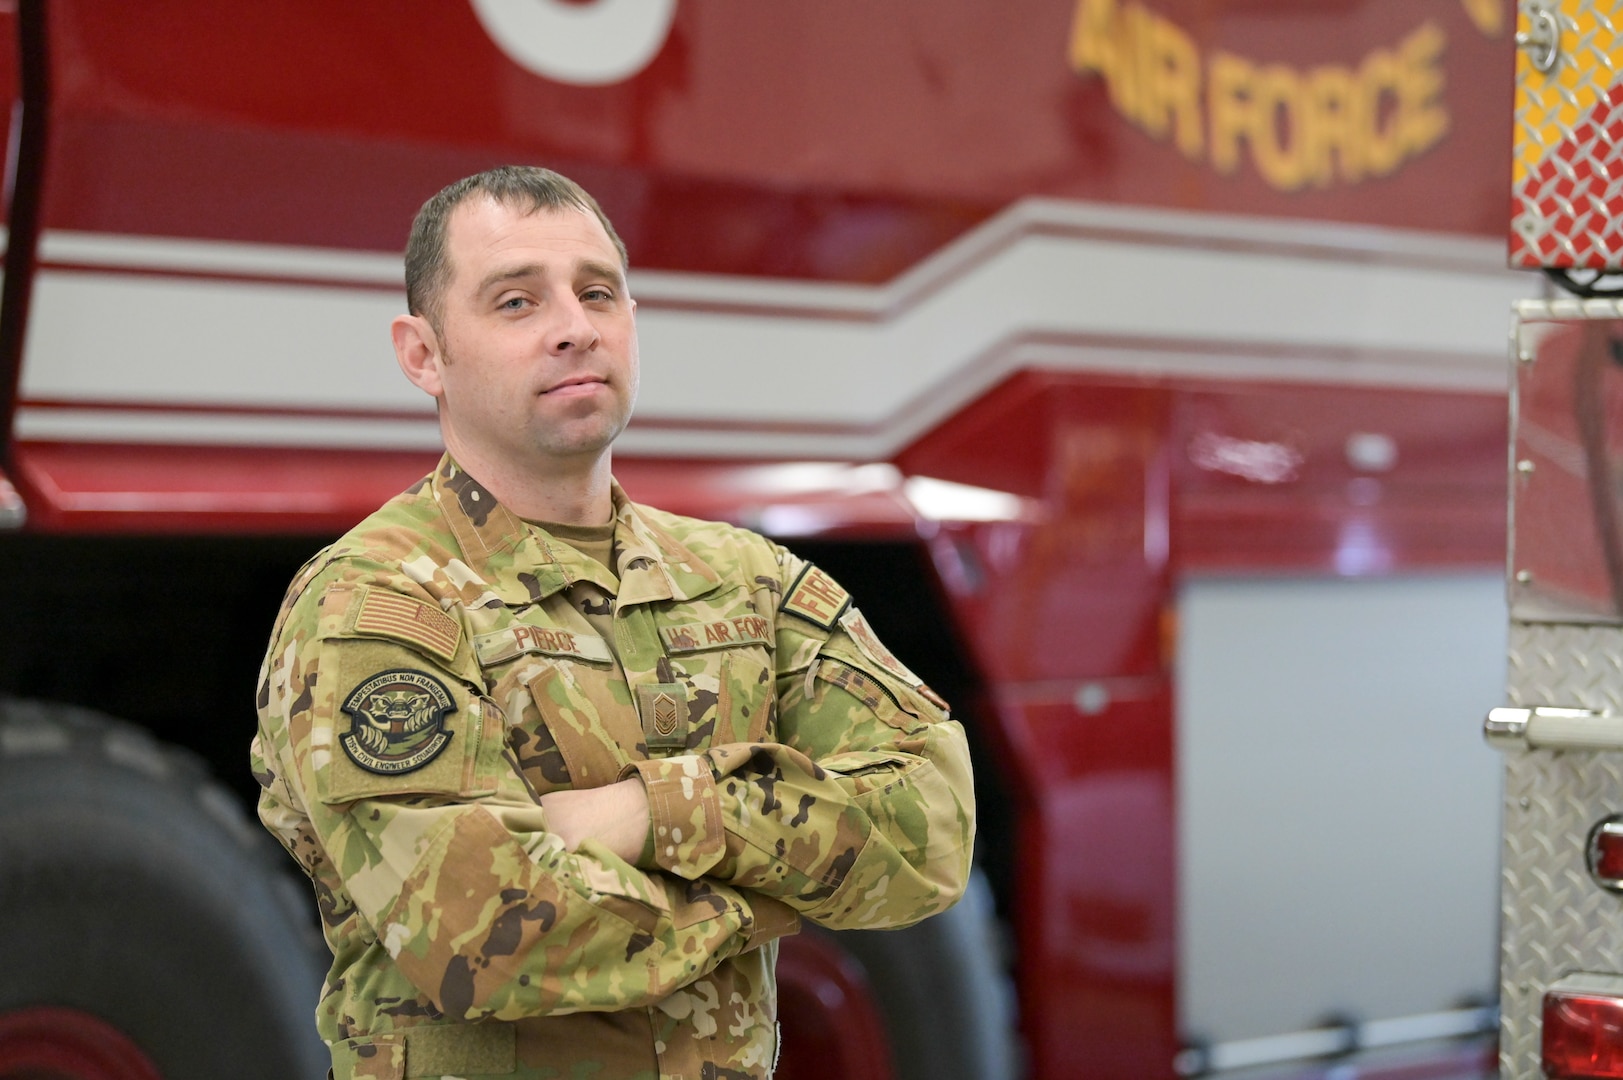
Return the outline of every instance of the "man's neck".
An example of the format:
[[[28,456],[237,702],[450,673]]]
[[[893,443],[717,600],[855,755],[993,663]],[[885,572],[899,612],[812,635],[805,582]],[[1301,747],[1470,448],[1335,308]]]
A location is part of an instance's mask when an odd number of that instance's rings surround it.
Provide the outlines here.
[[[521,519],[584,526],[605,524],[613,518],[611,455],[607,448],[591,459],[540,462],[530,465],[488,458],[467,446],[451,445],[455,440],[447,439],[447,447],[456,464],[492,493],[503,506]]]

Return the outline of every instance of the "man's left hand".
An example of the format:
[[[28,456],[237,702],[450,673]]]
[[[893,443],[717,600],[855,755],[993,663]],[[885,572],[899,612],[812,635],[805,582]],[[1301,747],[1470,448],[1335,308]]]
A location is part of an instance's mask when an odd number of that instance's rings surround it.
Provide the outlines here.
[[[552,792],[541,797],[540,802],[546,816],[547,828],[562,839],[569,850],[574,851],[587,839],[597,840],[627,862],[634,863],[642,853],[650,826],[649,808],[646,787],[640,778],[632,777],[604,787]]]

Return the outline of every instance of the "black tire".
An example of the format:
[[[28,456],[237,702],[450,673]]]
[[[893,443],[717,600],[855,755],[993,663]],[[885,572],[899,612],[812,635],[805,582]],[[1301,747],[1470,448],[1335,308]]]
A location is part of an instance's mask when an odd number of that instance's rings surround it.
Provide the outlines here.
[[[964,898],[950,910],[904,930],[836,932],[831,939],[862,965],[885,1021],[897,1080],[1013,1080],[1023,1074],[1021,1050],[1015,1032],[1015,992],[1005,964],[991,890],[979,870],[973,874]]]
[[[309,897],[278,864],[291,862],[190,753],[161,745],[139,728],[79,708],[0,699],[0,1015],[34,1006],[59,1006],[88,1012],[119,1029],[144,1051],[166,1080],[295,1080],[325,1076],[329,1058],[314,1029],[313,1015],[326,962]]]

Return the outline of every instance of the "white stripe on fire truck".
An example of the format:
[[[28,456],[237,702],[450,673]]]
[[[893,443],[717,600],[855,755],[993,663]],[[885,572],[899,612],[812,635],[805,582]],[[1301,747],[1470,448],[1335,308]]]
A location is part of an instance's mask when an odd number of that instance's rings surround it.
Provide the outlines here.
[[[639,413],[623,444],[628,453],[851,458],[885,456],[1020,368],[1503,391],[1505,311],[1537,281],[1501,269],[1498,245],[1487,241],[1160,212],[1110,210],[1036,201],[1012,208],[885,286],[759,281],[710,275],[634,272],[645,362]],[[430,447],[433,422],[399,419],[425,410],[421,396],[398,376],[385,328],[402,306],[392,255],[49,233],[31,325],[19,428],[22,437],[238,444]]]

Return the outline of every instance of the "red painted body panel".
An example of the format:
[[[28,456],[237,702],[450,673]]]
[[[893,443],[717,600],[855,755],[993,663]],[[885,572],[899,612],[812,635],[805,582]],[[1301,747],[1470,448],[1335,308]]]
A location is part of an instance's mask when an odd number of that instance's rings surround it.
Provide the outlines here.
[[[1187,573],[1236,572],[1347,574],[1497,567],[1503,559],[1505,406],[1499,395],[1318,387],[1131,383],[1075,373],[1027,372],[1015,376],[908,449],[898,459],[906,471],[1019,492],[1043,501],[1040,522],[945,526],[929,540],[960,631],[990,687],[991,740],[1021,805],[1016,922],[1022,1019],[1037,1077],[1170,1078],[1177,1048],[1174,697],[1170,668],[1176,580]],[[1361,470],[1348,461],[1348,439],[1382,437],[1357,460],[1383,468]]]
[[[50,533],[125,532],[337,536],[429,471],[439,458],[437,452],[299,448],[150,446],[90,443],[22,443],[17,447],[18,483],[30,507],[29,528]],[[631,498],[695,517],[760,525],[764,509],[777,509],[776,523],[800,526],[772,529],[778,535],[858,536],[867,540],[915,538],[920,527],[914,511],[895,490],[867,490],[855,495],[838,483],[849,466],[829,465],[826,486],[800,484],[785,492],[772,465],[623,458],[616,461],[616,475]]]
[[[1173,790],[1172,693],[1164,679],[1105,682],[1117,696],[1090,715],[1078,709],[1073,688],[999,688],[996,709],[998,724],[1015,751],[1021,785],[1029,801],[1016,840],[1021,871],[1016,918],[1021,1018],[1035,1077],[1170,1078],[1178,1044],[1176,1025],[1175,811]]]
[[[902,455],[907,470],[1041,498],[1043,518],[1034,524],[993,523],[945,528],[931,543],[963,637],[989,682],[997,749],[1022,809],[1016,839],[1020,1011],[1036,1077],[1169,1077],[1176,1048],[1172,710],[1163,629],[1171,591],[1169,534],[1171,392],[1152,386],[1106,385],[1073,376],[1029,372],[1013,378]]]
[[[395,250],[420,200],[446,182],[501,159],[544,161],[579,178],[604,201],[640,266],[859,281],[884,281],[1012,200],[1034,195],[1502,234],[1509,159],[1511,37],[1477,30],[1457,0],[1387,0],[1315,5],[1164,0],[1154,7],[1208,54],[1224,51],[1261,63],[1353,65],[1428,22],[1446,36],[1442,90],[1449,128],[1434,147],[1386,176],[1278,193],[1244,165],[1229,175],[1123,123],[1100,76],[1075,72],[1067,60],[1077,0],[1029,0],[1018,14],[968,0],[875,8],[849,0],[821,4],[681,3],[667,43],[642,74],[609,88],[568,87],[518,68],[486,36],[466,2],[415,4],[407,18],[390,2],[256,4],[249,10],[168,0],[139,5],[57,0],[50,6],[58,88],[48,228]],[[962,62],[972,41],[977,63]]]
[[[1504,563],[1508,408],[1504,395],[1377,388],[1197,384],[1180,391],[1176,434],[1173,529],[1181,572],[1300,572],[1354,576],[1433,569],[1498,567]],[[1268,472],[1283,465],[1284,476]]]
[[[107,444],[32,443],[17,446],[18,475],[14,478],[30,508],[30,529],[53,532],[94,532],[117,531],[188,534],[302,534],[335,537],[429,470],[437,459],[435,454],[220,447],[134,446]]]
[[[996,684],[1037,680],[1158,675],[1164,664],[1159,615],[1168,583],[1168,501],[1169,393],[1160,388],[1107,385],[1072,376],[1027,372],[1010,380],[903,453],[899,462],[904,471],[1040,498],[1044,517],[1040,523],[995,522],[949,529],[932,546],[962,625],[988,677]]]

